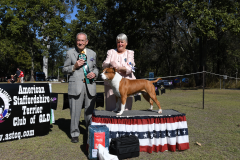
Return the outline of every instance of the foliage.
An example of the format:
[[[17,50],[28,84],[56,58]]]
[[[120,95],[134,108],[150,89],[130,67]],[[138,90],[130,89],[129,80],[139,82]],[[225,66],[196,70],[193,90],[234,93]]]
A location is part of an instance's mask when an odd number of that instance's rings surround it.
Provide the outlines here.
[[[115,37],[120,33],[125,33],[129,38],[128,48],[135,51],[135,60],[137,69],[135,75],[138,77],[147,77],[149,72],[154,71],[156,76],[176,75],[186,73],[202,71],[203,65],[209,71],[223,74],[227,72],[232,72],[239,67],[235,65],[239,60],[238,56],[240,53],[235,50],[235,63],[229,58],[227,52],[229,42],[224,40],[228,37],[234,37],[240,30],[240,19],[239,12],[240,6],[239,2],[235,0],[229,1],[204,1],[194,0],[188,1],[168,0],[164,1],[150,0],[137,0],[133,2],[126,0],[84,0],[79,2],[78,7],[79,11],[77,16],[78,20],[74,21],[71,26],[72,40],[77,32],[83,31],[90,35],[90,42],[88,46],[97,51],[99,60],[97,65],[100,67],[106,56],[107,49],[116,48]],[[195,76],[196,85],[201,85],[201,81],[200,76]],[[234,64],[235,68],[230,64]],[[74,41],[70,43],[73,45]],[[225,61],[227,59],[230,61]]]
[[[67,47],[71,48],[75,46],[75,37],[77,33],[82,32],[87,33],[89,41],[88,47],[96,51],[98,58],[97,64],[100,70],[102,63],[105,59],[107,50],[116,48],[115,38],[120,33],[125,33],[128,37],[128,49],[134,50],[135,54],[135,60],[137,69],[135,74],[138,78],[143,77],[148,77],[148,72],[154,72],[156,77],[162,76],[175,75],[202,71],[203,67],[208,71],[220,74],[229,74],[234,75],[240,68],[240,53],[239,44],[240,18],[239,14],[240,4],[237,0],[208,1],[204,0],[191,0],[187,1],[171,0],[135,0],[134,2],[127,0],[38,0],[40,1],[32,0],[21,1],[13,0],[1,0],[0,5],[0,53],[1,69],[0,73],[12,73],[17,67],[24,68],[27,73],[30,67],[33,76],[34,69],[41,70],[43,54],[49,58],[49,73],[55,76],[59,66],[63,65],[63,55]],[[68,25],[65,20],[69,15],[75,5],[78,9],[77,20],[73,20]],[[200,76],[195,75],[195,84],[198,86],[202,84]],[[31,63],[29,63],[29,57],[31,57]],[[46,47],[50,45],[50,50]]]
[[[48,51],[49,55],[48,60],[48,74],[49,76],[53,76],[58,77],[59,74],[59,77],[63,77],[63,73],[60,71],[62,70],[58,68],[62,66],[63,66],[64,60],[63,53],[66,52],[66,47],[64,47],[62,43],[58,40],[55,40],[50,43],[51,46],[49,50]]]
[[[24,1],[12,0],[4,0],[0,2],[1,34],[1,45],[3,45],[3,41],[8,43],[4,45],[10,46],[13,45],[10,52],[12,57],[21,57],[21,54],[29,54],[28,58],[21,62],[21,58],[16,61],[15,68],[17,65],[21,68],[25,70],[31,68],[31,76],[33,81],[34,63],[36,63],[35,58],[41,55],[47,55],[47,45],[48,41],[43,40],[47,38],[51,41],[65,34],[65,24],[64,17],[60,16],[66,13],[66,9],[62,2],[58,0],[28,0]],[[9,55],[9,49],[7,50],[1,50],[1,54],[5,55]],[[29,62],[29,57],[31,57],[31,65]],[[44,38],[40,39],[38,38],[44,36]]]
[[[22,49],[22,50],[19,51],[17,56],[15,60],[22,68],[29,70],[31,67],[31,57],[26,51]]]

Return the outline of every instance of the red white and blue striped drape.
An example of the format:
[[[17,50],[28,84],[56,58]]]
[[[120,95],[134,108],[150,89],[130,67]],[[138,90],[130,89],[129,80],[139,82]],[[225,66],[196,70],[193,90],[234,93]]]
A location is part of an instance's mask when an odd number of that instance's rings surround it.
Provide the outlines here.
[[[157,152],[163,152],[167,150],[172,151],[189,149],[189,143],[188,130],[186,118],[185,113],[180,115],[158,116],[148,116],[120,117],[115,117],[99,116],[93,115],[91,125],[106,125],[109,129],[110,133],[109,142],[113,138],[119,137],[125,135],[134,135],[139,138],[140,146],[140,151],[145,152],[152,153],[152,151]]]

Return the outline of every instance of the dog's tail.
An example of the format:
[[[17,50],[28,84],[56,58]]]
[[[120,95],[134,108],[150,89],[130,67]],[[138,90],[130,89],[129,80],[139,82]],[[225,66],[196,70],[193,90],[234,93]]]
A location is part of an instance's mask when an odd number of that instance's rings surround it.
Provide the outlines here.
[[[160,78],[157,79],[153,81],[151,81],[149,82],[155,83],[160,80],[163,80]]]

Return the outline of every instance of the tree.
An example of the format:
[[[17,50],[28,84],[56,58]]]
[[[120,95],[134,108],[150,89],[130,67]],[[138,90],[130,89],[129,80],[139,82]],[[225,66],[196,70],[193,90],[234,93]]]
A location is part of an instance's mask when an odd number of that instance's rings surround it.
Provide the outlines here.
[[[55,40],[50,43],[51,46],[49,50],[48,49],[49,54],[48,63],[49,75],[54,76],[56,76],[57,78],[58,72],[58,68],[63,65],[64,61],[63,53],[66,52],[66,47],[64,47],[62,42],[59,40]],[[62,74],[62,72],[60,72],[60,77]]]
[[[74,21],[71,26],[72,38],[72,46],[77,32],[83,31],[90,35],[90,42],[88,46],[96,50],[99,58],[98,65],[100,67],[106,55],[107,50],[116,47],[115,37],[120,33],[124,33],[128,36],[129,40],[128,48],[135,51],[135,61],[137,65],[136,73],[137,77],[146,77],[149,71],[155,71],[155,75],[174,75],[202,71],[203,64],[208,70],[219,73],[224,71],[226,66],[230,67],[230,61],[226,61],[228,46],[227,48],[226,36],[231,37],[240,31],[239,4],[236,0],[211,1],[201,0],[192,0],[188,1],[170,0],[163,1],[153,0],[137,0],[132,3],[132,1],[122,0],[84,0],[79,2],[79,12],[77,16],[78,20]],[[201,85],[200,76],[195,74],[195,80],[197,85]]]
[[[1,33],[0,44],[5,48],[1,50],[1,55],[9,55],[17,57],[21,53],[28,53],[31,58],[31,80],[33,80],[34,70],[35,57],[40,54],[45,55],[47,54],[47,44],[43,45],[46,42],[42,39],[40,39],[41,36],[46,35],[49,37],[49,42],[53,40],[57,37],[62,37],[66,33],[64,28],[65,24],[64,17],[60,15],[66,13],[66,7],[62,1],[56,0],[28,0],[24,1],[12,0],[4,0],[0,2]],[[22,62],[17,65],[24,64],[30,64],[28,63],[24,63],[25,61]],[[25,66],[27,70],[30,66]],[[3,44],[6,40],[7,44]],[[29,59],[27,57],[27,62]],[[14,46],[11,48],[9,47]]]

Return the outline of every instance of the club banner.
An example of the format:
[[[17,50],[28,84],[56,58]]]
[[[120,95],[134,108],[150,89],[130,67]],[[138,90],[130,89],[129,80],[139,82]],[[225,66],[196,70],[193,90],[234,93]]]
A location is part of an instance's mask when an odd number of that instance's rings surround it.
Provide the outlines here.
[[[49,83],[29,83],[27,84],[0,84],[0,142],[3,142],[13,140],[18,140],[31,137],[45,135],[49,133],[50,123],[50,105],[51,99],[49,89]]]
[[[51,100],[51,104],[50,102],[51,106],[51,110],[52,109],[56,110],[57,109],[58,99],[58,93],[52,93],[50,94]]]

